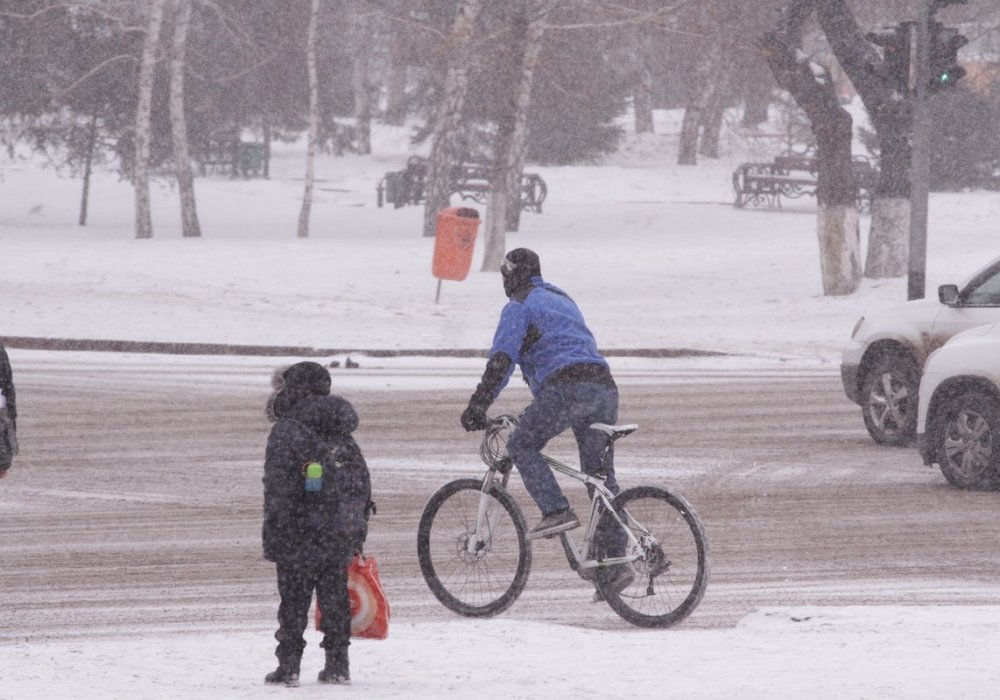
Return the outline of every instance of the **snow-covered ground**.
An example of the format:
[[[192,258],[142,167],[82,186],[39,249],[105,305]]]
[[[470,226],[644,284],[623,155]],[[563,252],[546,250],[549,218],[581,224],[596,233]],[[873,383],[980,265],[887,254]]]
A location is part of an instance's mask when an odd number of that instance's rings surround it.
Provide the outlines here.
[[[19,163],[6,163],[0,193],[0,238],[5,264],[0,286],[0,335],[304,346],[348,350],[488,347],[503,298],[497,273],[481,273],[482,236],[478,236],[472,271],[464,282],[443,281],[439,304],[430,267],[435,239],[421,236],[422,209],[375,208],[375,185],[384,172],[404,166],[406,130],[383,128],[376,133],[376,156],[321,157],[310,238],[296,239],[303,170],[302,148],[281,145],[273,161],[271,180],[198,179],[196,185],[203,238],[182,239],[176,190],[163,183],[154,187],[154,239],[133,239],[133,191],[114,174],[99,174],[93,183],[88,227],[76,226],[81,183]],[[539,251],[545,276],[579,301],[603,349],[690,348],[766,358],[835,364],[847,335],[864,308],[906,300],[906,279],[865,280],[860,291],[847,297],[822,296],[813,198],[787,201],[783,211],[733,209],[730,174],[749,148],[729,135],[725,157],[690,167],[675,166],[675,136],[668,121],[660,134],[630,139],[618,154],[597,166],[528,167],[544,176],[550,192],[542,214],[524,213],[521,232],[508,234],[508,247],[527,246]],[[960,281],[997,254],[995,222],[1000,220],[1000,193],[972,192],[931,197],[926,293],[933,297],[939,283]]]
[[[334,688],[314,681],[321,666],[318,633],[308,630],[301,688],[266,687],[262,675],[275,664],[267,638],[271,628],[206,631],[188,635],[169,634],[115,641],[60,642],[6,646],[0,680],[0,697],[13,699],[186,698],[194,699],[360,697],[383,700],[464,698],[488,700],[609,697],[844,700],[849,699],[995,699],[1000,678],[995,658],[1000,641],[999,607],[855,607],[758,609],[751,612],[732,629],[648,631],[633,629],[612,632],[497,619],[476,621],[443,616],[440,623],[416,625],[394,620],[387,641],[357,641],[351,647],[353,685]]]
[[[296,239],[304,162],[301,146],[280,147],[269,180],[198,179],[196,184],[203,239],[182,239],[176,191],[165,184],[154,186],[154,239],[133,240],[131,188],[111,173],[98,174],[93,185],[88,227],[76,226],[81,183],[21,161],[4,160],[0,190],[0,336],[311,346],[363,358],[366,350],[485,349],[504,298],[497,274],[479,272],[483,245],[477,241],[472,272],[464,282],[444,281],[438,304],[431,264],[434,240],[421,236],[422,209],[375,208],[375,184],[385,171],[403,167],[408,150],[405,130],[379,128],[373,157],[320,157],[310,239]],[[374,698],[528,698],[613,696],[743,698],[993,698],[1000,686],[1000,600],[997,607],[869,607],[754,610],[733,629],[646,631],[625,627],[614,632],[498,620],[466,621],[442,611],[441,622],[429,625],[394,618],[388,641],[356,643],[351,689],[315,686],[318,658],[306,657],[303,689],[264,688],[261,675],[272,665],[269,618],[252,629],[173,631],[140,638],[4,644],[0,698],[256,698],[291,692],[302,697],[344,693]],[[729,357],[644,360],[674,366],[837,367],[840,350],[858,316],[867,308],[906,300],[906,278],[864,282],[857,294],[836,298],[822,296],[812,198],[787,203],[783,211],[733,209],[730,173],[738,163],[763,149],[730,132],[722,159],[692,167],[675,166],[676,121],[663,114],[656,135],[628,139],[619,153],[591,166],[535,167],[550,189],[543,214],[525,213],[520,232],[508,235],[508,247],[529,246],[541,255],[544,276],[576,298],[605,350],[684,348],[727,353]],[[928,243],[927,296],[942,282],[960,282],[999,253],[1000,192],[932,194]],[[15,373],[19,360],[38,350],[11,350]],[[437,357],[424,366],[445,369],[452,360]],[[16,464],[0,491],[18,476]]]

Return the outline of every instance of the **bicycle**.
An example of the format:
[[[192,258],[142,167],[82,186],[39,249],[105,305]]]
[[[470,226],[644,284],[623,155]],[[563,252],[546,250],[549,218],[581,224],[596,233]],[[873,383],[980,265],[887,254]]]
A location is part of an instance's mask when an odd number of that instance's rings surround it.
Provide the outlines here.
[[[548,467],[585,484],[591,495],[591,510],[583,525],[583,541],[577,544],[570,530],[559,534],[570,567],[594,586],[616,614],[635,626],[665,629],[685,619],[700,603],[707,587],[710,564],[707,536],[697,513],[683,497],[659,486],[630,487],[616,496],[605,486],[606,466],[613,442],[637,430],[638,426],[595,423],[589,426],[608,435],[599,473],[593,476],[543,454]],[[527,540],[527,521],[507,486],[513,463],[506,454],[506,438],[518,419],[506,414],[490,419],[480,446],[480,456],[488,468],[482,479],[463,478],[445,484],[429,498],[419,521],[417,546],[422,575],[433,594],[449,610],[467,617],[490,617],[507,610],[525,589],[532,560],[531,540]],[[635,578],[620,591],[622,566],[628,567]]]

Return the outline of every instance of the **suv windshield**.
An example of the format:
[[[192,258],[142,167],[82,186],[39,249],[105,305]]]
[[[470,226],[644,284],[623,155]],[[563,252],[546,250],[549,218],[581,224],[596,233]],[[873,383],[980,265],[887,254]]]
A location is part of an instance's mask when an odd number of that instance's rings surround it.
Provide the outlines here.
[[[962,301],[965,305],[976,306],[1000,306],[1000,266],[993,266],[971,281],[969,285],[964,291]]]

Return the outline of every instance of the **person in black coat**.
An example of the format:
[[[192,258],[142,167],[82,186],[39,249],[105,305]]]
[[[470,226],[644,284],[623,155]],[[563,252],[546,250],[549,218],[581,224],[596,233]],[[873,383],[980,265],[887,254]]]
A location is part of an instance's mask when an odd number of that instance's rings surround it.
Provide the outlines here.
[[[5,477],[12,462],[13,456],[17,454],[16,425],[17,418],[16,397],[12,369],[5,348],[0,344],[0,442],[0,479]]]
[[[347,586],[347,566],[363,544],[367,529],[352,536],[344,536],[314,499],[319,497],[306,489],[305,466],[333,450],[360,451],[351,435],[358,425],[358,417],[352,405],[342,397],[330,394],[331,380],[328,370],[315,362],[301,362],[275,373],[273,380],[274,392],[268,400],[267,414],[274,423],[267,442],[264,470],[264,519],[262,533],[264,558],[276,564],[278,589],[281,600],[278,611],[277,649],[278,668],[266,676],[265,682],[297,686],[310,604],[315,589],[320,610],[326,665],[319,675],[320,682],[349,683],[350,607]]]

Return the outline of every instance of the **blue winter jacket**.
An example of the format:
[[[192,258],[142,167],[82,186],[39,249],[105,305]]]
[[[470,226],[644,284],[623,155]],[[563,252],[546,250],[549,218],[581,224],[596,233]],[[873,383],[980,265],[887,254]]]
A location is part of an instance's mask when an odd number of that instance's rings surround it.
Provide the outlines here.
[[[575,302],[562,290],[536,276],[532,278],[533,286],[526,295],[515,294],[502,310],[491,348],[490,357],[498,352],[505,353],[514,362],[508,367],[506,375],[494,391],[493,398],[507,385],[515,365],[519,365],[533,394],[537,394],[539,388],[552,374],[571,365],[592,364],[608,367],[606,360],[598,352],[596,342]]]

